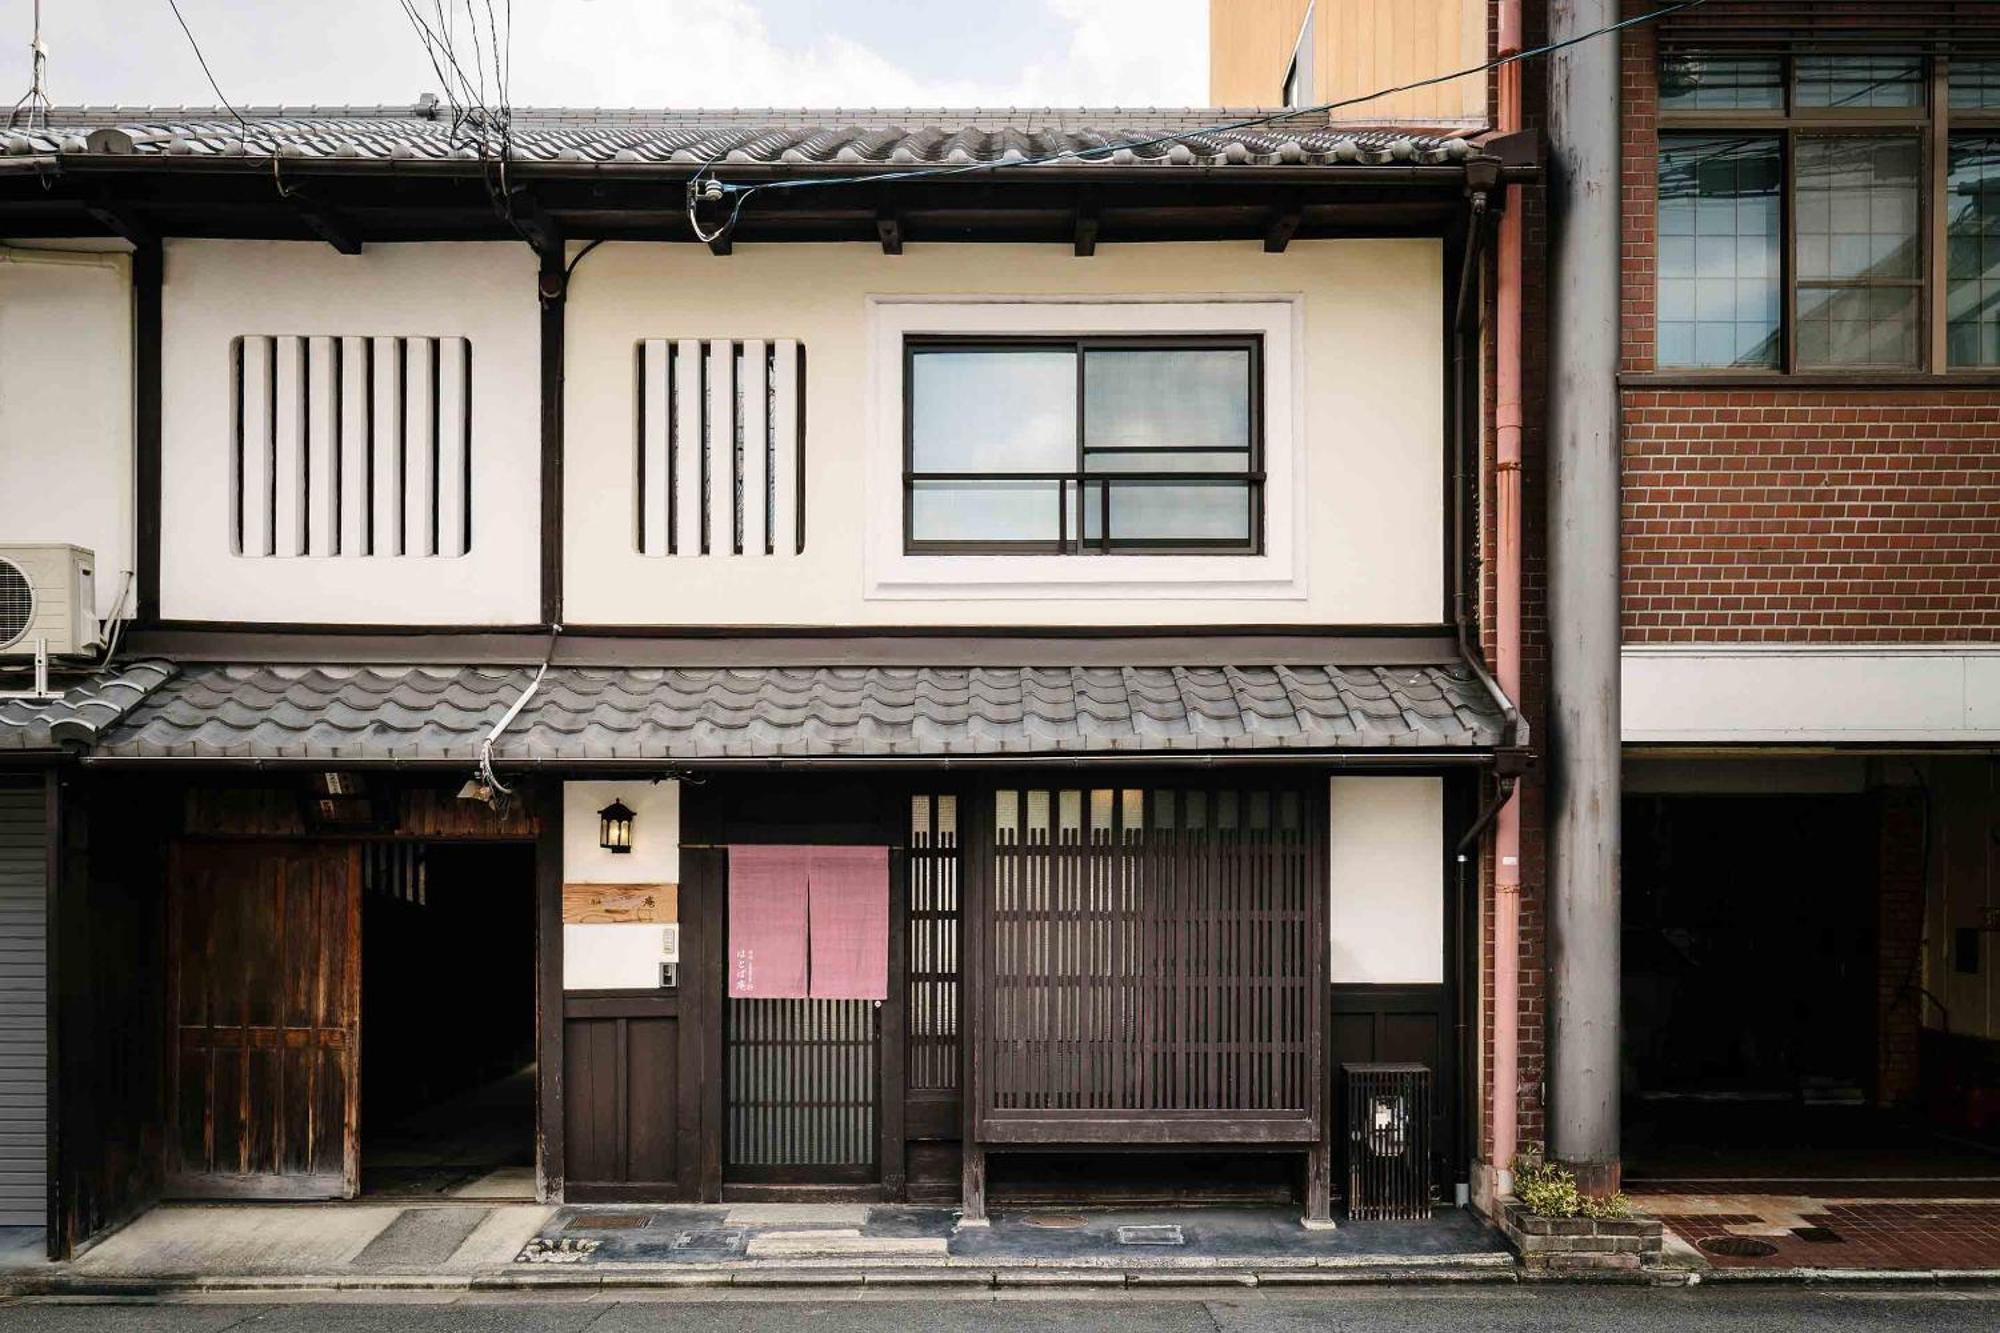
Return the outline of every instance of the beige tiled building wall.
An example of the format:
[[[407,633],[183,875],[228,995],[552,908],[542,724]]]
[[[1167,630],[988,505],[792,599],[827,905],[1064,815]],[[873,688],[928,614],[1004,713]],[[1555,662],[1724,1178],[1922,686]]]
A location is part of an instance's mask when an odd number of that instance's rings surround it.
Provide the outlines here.
[[[1299,93],[1302,104],[1331,102],[1477,65],[1485,59],[1488,8],[1482,0],[1210,0],[1210,102],[1223,106],[1281,106],[1286,75],[1296,51],[1312,77]],[[1333,113],[1335,120],[1368,123],[1455,126],[1484,124],[1487,113],[1487,79],[1471,76],[1435,86],[1375,99]],[[1310,16],[1310,53],[1299,52]]]

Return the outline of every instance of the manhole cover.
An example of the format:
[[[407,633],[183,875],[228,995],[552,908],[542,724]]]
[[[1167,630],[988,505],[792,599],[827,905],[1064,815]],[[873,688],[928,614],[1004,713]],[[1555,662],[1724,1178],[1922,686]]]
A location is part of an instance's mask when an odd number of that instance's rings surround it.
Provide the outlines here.
[[[1724,1235],[1705,1238],[1698,1242],[1698,1248],[1711,1255],[1734,1258],[1760,1258],[1769,1257],[1778,1253],[1778,1247],[1769,1241],[1753,1237],[1733,1235]]]
[[[1806,1225],[1792,1228],[1792,1233],[1803,1241],[1815,1244],[1835,1244],[1844,1243],[1844,1238],[1832,1228],[1815,1225]]]
[[[1133,1225],[1119,1226],[1116,1230],[1116,1240],[1123,1245],[1146,1246],[1180,1246],[1185,1244],[1182,1228],[1178,1225]]]
[[[1059,1230],[1080,1229],[1086,1226],[1086,1220],[1083,1216],[1075,1214],[1047,1213],[1045,1214],[1029,1214],[1023,1217],[1023,1224],[1034,1228]]]
[[[588,1231],[634,1229],[646,1227],[651,1219],[651,1214],[640,1212],[630,1213],[602,1213],[580,1214],[571,1218],[564,1226],[564,1231]]]

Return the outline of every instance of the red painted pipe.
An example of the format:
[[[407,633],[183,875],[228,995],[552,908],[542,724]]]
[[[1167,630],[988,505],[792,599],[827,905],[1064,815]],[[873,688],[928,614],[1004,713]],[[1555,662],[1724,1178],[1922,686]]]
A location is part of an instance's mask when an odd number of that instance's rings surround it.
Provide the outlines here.
[[[1521,705],[1522,503],[1521,499],[1523,234],[1519,185],[1508,189],[1496,239],[1496,377],[1495,434],[1497,553],[1496,564],[1495,670],[1504,694]],[[1520,953],[1520,798],[1517,790],[1500,811],[1495,825],[1494,1022],[1492,1165],[1497,1169],[1496,1194],[1511,1193],[1511,1166],[1518,1147]],[[1497,131],[1504,135],[1522,129],[1522,63],[1502,65],[1497,76]],[[1522,0],[1499,0],[1498,53],[1506,56],[1522,49]]]

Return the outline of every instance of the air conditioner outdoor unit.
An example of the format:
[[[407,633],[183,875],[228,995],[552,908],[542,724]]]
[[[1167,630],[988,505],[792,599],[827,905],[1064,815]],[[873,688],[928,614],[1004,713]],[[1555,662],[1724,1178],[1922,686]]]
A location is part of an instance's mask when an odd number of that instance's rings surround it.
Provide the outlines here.
[[[66,544],[0,544],[0,665],[11,659],[26,659],[36,664],[36,692],[46,692],[46,666],[49,660],[93,655],[101,646],[102,628],[95,611],[94,556],[89,550]]]

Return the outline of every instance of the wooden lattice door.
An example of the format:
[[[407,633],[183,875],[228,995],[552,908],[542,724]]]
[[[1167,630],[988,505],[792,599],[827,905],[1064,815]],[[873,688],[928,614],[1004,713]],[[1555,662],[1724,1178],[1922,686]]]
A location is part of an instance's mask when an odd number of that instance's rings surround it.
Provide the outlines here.
[[[1320,999],[1325,973],[1323,824],[1300,789],[1244,786],[1124,789],[1006,788],[993,794],[985,837],[977,944],[982,1040],[977,1072],[976,1133],[985,1143],[1308,1144],[1319,1141],[1322,1111]]]

